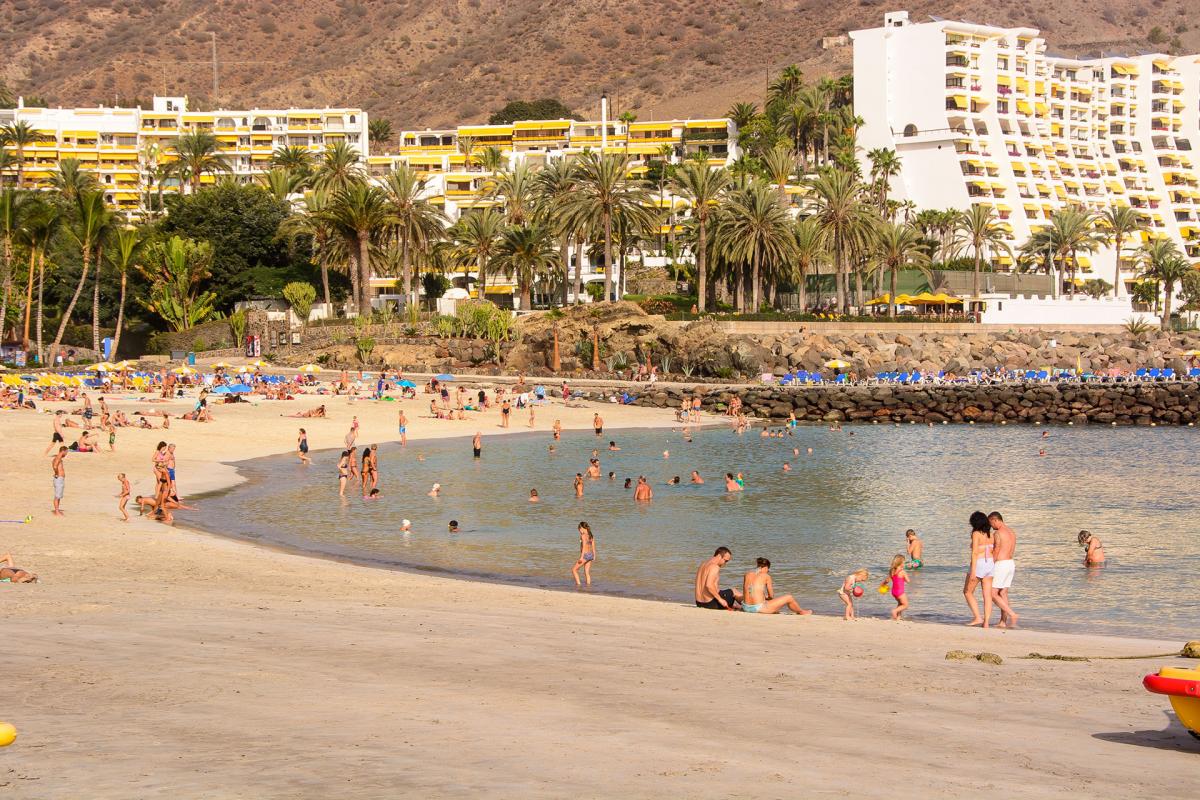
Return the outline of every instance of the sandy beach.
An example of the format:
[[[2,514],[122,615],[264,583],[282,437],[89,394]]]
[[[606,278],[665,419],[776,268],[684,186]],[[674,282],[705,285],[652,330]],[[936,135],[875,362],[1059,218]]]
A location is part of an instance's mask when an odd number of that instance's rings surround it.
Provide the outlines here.
[[[1032,651],[1081,656],[1125,656],[1178,651],[1180,642],[842,619],[756,616],[702,611],[685,605],[472,582],[315,559],[135,518],[123,524],[116,513],[117,472],[129,473],[134,495],[152,490],[150,455],[159,438],[178,443],[178,482],[185,497],[232,484],[238,475],[226,462],[293,450],[297,427],[305,426],[316,449],[339,445],[355,413],[362,423],[359,445],[394,440],[397,404],[308,397],[296,401],[215,407],[211,425],[174,420],[170,431],[119,429],[116,453],[69,454],[63,518],[50,516],[49,415],[25,411],[0,413],[4,520],[33,515],[32,524],[0,524],[0,550],[43,577],[40,585],[0,585],[5,647],[0,717],[20,730],[16,744],[0,751],[0,795],[13,798],[586,797],[951,797],[979,791],[1006,797],[1151,797],[1184,795],[1200,782],[1200,747],[1167,711],[1167,701],[1142,690],[1142,675],[1182,659],[1047,661],[1021,658]],[[428,398],[405,402],[411,439],[500,434],[496,410],[477,423],[427,419]],[[672,424],[669,410],[605,406],[606,428]],[[560,416],[567,431],[590,428],[593,409],[556,407],[539,415],[539,431]],[[1003,665],[944,659],[951,649],[999,653]],[[187,403],[147,404],[112,396],[113,408],[186,410]],[[328,420],[281,418],[325,401]],[[331,461],[312,466],[330,472],[330,502],[337,502]],[[511,432],[528,431],[519,416]]]

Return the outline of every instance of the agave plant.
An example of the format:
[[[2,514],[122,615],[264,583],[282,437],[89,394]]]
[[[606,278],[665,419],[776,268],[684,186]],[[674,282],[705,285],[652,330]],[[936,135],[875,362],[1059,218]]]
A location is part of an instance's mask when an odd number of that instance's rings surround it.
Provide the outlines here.
[[[681,368],[681,372],[685,378],[690,379],[695,370],[695,366],[689,361],[684,361]]]

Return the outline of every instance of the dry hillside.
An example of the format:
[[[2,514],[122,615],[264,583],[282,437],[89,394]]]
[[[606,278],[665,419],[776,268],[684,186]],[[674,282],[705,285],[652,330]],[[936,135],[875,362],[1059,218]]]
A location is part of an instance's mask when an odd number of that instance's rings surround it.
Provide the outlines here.
[[[1195,10],[1195,0],[1060,0],[1054,3],[955,0],[882,4],[877,0],[837,3],[820,0],[737,0],[701,4],[692,0],[221,0],[4,0],[0,6],[0,77],[17,90],[65,105],[144,101],[155,93],[188,94],[195,104],[211,104],[210,32],[216,32],[221,68],[219,102],[236,105],[360,105],[402,127],[443,125],[482,118],[509,99],[557,96],[583,113],[594,113],[599,93],[606,89],[623,110],[635,110],[641,118],[722,113],[734,99],[758,99],[768,71],[796,61],[812,77],[850,69],[850,47],[822,51],[820,37],[879,24],[884,10],[907,7],[918,21],[931,14],[1003,25],[1034,25],[1046,32],[1054,50],[1074,55],[1151,49],[1147,34],[1156,26],[1190,53],[1200,50],[1200,29],[1184,9]]]

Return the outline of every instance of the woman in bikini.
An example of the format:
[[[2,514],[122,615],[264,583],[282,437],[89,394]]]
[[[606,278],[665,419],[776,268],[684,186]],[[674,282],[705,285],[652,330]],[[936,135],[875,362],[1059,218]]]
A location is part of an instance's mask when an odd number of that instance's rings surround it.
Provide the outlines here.
[[[355,462],[352,449],[348,449],[343,451],[339,459],[337,466],[339,482],[339,495],[344,498],[346,485],[354,469]]]
[[[980,511],[976,511],[970,516],[971,534],[971,553],[963,593],[973,618],[967,626],[982,625],[987,628],[992,610],[992,584],[994,568],[993,550],[994,544],[990,524],[986,515]],[[984,615],[981,617],[975,595],[975,590],[982,583],[984,602]]]
[[[586,585],[591,586],[590,568],[596,557],[596,548],[594,536],[587,521],[581,521],[578,526],[578,530],[580,537],[580,554],[571,571],[577,585],[581,586],[579,575],[579,569],[583,568]]]
[[[1078,541],[1081,547],[1084,547],[1086,551],[1083,564],[1088,567],[1093,567],[1103,565],[1106,560],[1104,546],[1098,538],[1086,530],[1081,530],[1078,535]]]

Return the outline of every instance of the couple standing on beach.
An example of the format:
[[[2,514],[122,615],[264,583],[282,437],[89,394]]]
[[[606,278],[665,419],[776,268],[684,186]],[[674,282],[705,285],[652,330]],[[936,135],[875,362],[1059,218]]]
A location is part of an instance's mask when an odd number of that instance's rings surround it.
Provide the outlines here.
[[[973,618],[967,625],[989,627],[993,604],[1001,609],[1000,627],[1016,627],[1018,618],[1009,604],[1009,591],[1015,575],[1015,554],[1017,539],[1017,533],[1006,525],[1001,514],[996,511],[987,516],[981,511],[975,511],[970,517],[971,533],[971,555],[963,593]],[[983,588],[984,612],[981,617],[975,595],[976,589],[981,583]]]

